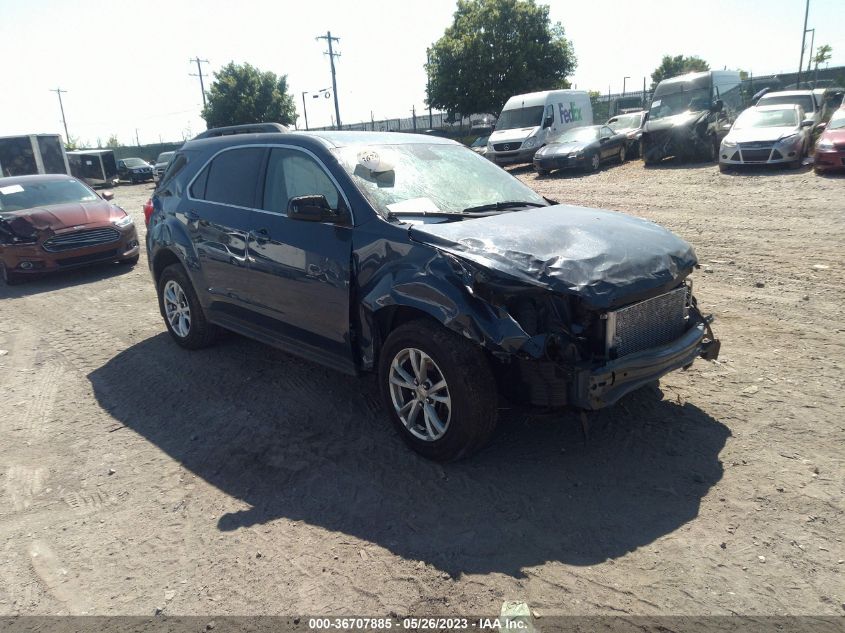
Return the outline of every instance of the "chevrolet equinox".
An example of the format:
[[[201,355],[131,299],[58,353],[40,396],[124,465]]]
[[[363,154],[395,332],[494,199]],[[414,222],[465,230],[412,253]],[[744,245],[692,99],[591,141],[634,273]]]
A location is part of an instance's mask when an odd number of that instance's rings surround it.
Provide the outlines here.
[[[495,427],[500,394],[508,400],[548,408],[569,406],[589,410],[611,405],[628,392],[692,363],[696,357],[717,358],[719,345],[710,328],[710,318],[699,312],[688,277],[698,262],[690,244],[652,222],[615,212],[560,204],[545,199],[500,168],[456,142],[438,137],[394,133],[281,131],[212,136],[187,142],[174,156],[152,200],[147,249],[162,316],[174,341],[186,349],[208,346],[223,327],[349,374],[376,372],[383,403],[400,434],[413,449],[433,460],[456,460],[483,446]]]

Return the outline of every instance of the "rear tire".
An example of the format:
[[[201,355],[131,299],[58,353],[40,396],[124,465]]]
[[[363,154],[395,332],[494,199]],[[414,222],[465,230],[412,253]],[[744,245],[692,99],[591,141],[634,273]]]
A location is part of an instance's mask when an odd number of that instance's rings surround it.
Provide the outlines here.
[[[172,264],[164,269],[160,276],[157,287],[160,310],[169,333],[179,345],[187,349],[196,350],[211,345],[218,334],[218,327],[208,322],[195,291],[181,264]]]
[[[379,382],[383,403],[402,438],[411,448],[426,458],[438,461],[454,461],[469,455],[483,446],[489,439],[496,425],[498,409],[498,392],[489,363],[480,347],[448,330],[436,322],[420,319],[401,325],[389,334],[382,348],[379,361]]]

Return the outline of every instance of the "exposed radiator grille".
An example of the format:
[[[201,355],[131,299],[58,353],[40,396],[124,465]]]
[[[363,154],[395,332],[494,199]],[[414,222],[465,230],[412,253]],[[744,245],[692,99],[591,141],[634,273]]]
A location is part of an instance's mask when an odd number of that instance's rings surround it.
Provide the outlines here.
[[[83,230],[52,237],[43,243],[43,248],[48,251],[53,252],[61,252],[105,244],[111,243],[120,240],[120,235],[119,231],[113,228],[108,227],[96,229]]]
[[[608,313],[607,332],[608,351],[614,351],[617,358],[639,351],[667,344],[677,339],[685,332],[688,312],[688,290],[686,285],[670,292]]]
[[[496,151],[511,151],[516,150],[520,148],[522,143],[520,142],[513,142],[509,143],[504,143],[494,144],[493,148]]]

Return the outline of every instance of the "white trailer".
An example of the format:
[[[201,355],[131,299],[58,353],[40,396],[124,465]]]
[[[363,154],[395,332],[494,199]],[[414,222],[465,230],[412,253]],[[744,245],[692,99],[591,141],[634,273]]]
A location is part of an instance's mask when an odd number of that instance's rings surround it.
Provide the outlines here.
[[[71,174],[61,135],[55,134],[31,134],[24,135],[0,137],[0,177],[41,174]]]

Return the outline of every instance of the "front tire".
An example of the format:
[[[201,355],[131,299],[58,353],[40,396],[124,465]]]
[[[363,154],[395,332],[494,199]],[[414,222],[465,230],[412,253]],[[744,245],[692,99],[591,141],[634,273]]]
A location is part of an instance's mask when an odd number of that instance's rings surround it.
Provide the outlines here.
[[[9,271],[4,263],[0,262],[0,277],[7,286],[17,285],[23,282],[23,278],[19,275]]]
[[[624,144],[623,144],[620,149],[618,156],[619,163],[623,165],[626,160],[626,148]]]
[[[167,329],[178,345],[193,350],[209,346],[215,339],[218,331],[216,326],[208,322],[195,291],[182,266],[174,263],[163,270],[159,279],[157,288],[160,310],[164,318]]]
[[[588,162],[585,168],[587,172],[595,172],[599,171],[600,167],[601,160],[597,151],[588,158]]]
[[[431,321],[420,319],[398,326],[387,338],[382,348],[379,363],[379,384],[384,405],[404,441],[414,450],[426,458],[438,461],[453,461],[466,456],[479,449],[487,442],[495,427],[498,407],[496,384],[488,361],[480,347]]]

